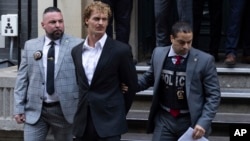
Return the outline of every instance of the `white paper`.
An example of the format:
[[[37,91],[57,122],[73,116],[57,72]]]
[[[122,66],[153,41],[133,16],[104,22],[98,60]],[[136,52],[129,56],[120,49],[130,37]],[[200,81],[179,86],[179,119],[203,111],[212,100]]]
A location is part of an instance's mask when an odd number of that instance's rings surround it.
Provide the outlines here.
[[[192,136],[193,132],[193,128],[189,127],[187,131],[177,140],[180,141],[209,141],[207,138],[203,137],[202,137],[199,139],[193,139]]]

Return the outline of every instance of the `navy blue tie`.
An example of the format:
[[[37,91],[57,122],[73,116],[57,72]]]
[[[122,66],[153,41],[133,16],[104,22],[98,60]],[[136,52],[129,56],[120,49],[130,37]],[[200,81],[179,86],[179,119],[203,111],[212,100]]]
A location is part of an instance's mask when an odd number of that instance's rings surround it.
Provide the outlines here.
[[[54,74],[55,58],[55,48],[54,46],[55,44],[52,40],[50,43],[51,46],[48,51],[47,60],[47,82],[46,84],[47,92],[50,96],[51,95],[54,93]]]

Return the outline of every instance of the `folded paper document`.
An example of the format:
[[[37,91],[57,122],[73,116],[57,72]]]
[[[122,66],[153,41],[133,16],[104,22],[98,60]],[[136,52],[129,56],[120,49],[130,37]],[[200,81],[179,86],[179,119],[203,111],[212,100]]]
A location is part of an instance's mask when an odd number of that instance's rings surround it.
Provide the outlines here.
[[[208,138],[202,137],[199,139],[194,139],[192,138],[193,128],[189,127],[187,131],[177,140],[180,141],[210,141],[207,139]]]

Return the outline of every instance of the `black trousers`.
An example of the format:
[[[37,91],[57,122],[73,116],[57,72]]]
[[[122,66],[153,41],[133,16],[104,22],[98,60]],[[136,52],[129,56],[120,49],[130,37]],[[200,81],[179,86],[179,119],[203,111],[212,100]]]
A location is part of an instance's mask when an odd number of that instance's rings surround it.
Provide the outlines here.
[[[109,21],[109,25],[108,25],[106,33],[111,37],[113,38],[113,29],[114,27],[115,35],[115,39],[128,44],[129,40],[130,30],[130,26],[131,14],[133,6],[133,0],[100,0],[103,2],[109,5],[111,9],[113,15]],[[113,19],[115,24],[113,28]]]
[[[73,141],[120,141],[121,137],[121,135],[114,136],[108,137],[100,137],[97,132],[93,123],[93,122],[90,112],[89,107],[88,110],[88,114],[89,112],[87,119],[88,120],[87,123],[86,129],[84,135],[81,137],[79,137],[73,138]]]
[[[209,18],[210,24],[210,37],[209,52],[212,54],[217,54],[220,46],[221,37],[222,23],[222,18],[223,4],[223,0],[208,0],[209,15],[210,19]],[[194,36],[193,41],[193,45],[195,48],[199,48],[201,49],[203,47],[200,47],[198,41],[199,41],[200,27],[203,18],[203,14],[204,4],[206,0],[193,0],[193,30]]]

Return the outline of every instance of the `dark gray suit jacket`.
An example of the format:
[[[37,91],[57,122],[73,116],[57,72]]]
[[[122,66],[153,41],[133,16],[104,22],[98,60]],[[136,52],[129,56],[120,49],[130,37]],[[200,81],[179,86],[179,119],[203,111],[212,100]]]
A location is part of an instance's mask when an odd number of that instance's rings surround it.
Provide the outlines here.
[[[119,135],[123,133],[127,132],[127,128],[126,115],[129,110],[132,103],[133,98],[135,94],[137,83],[137,75],[135,67],[133,63],[131,50],[128,45],[108,37],[103,48],[99,61],[97,65],[93,76],[91,85],[89,85],[85,73],[82,62],[82,47],[77,47],[72,50],[72,55],[76,69],[76,74],[79,87],[79,102],[77,111],[74,120],[74,125],[73,134],[77,137],[82,137],[86,129],[87,119],[88,114],[91,114],[92,120],[97,132],[100,137],[107,137]],[[126,84],[129,87],[129,91],[127,93],[123,94],[120,86],[122,82]]]
[[[204,52],[198,50],[194,48],[191,48],[188,58],[187,62],[186,75],[186,79],[185,83],[186,87],[186,93],[189,110],[190,111],[192,127],[198,124],[204,128],[209,135],[211,123],[217,111],[218,107],[220,103],[220,96],[221,96],[219,83],[215,64],[212,56]],[[153,132],[154,128],[154,119],[157,113],[160,108],[159,97],[158,90],[159,92],[159,86],[162,68],[165,60],[170,49],[170,46],[166,47],[159,47],[155,48],[153,54],[152,53],[151,65],[148,71],[144,73],[142,77],[140,77],[138,82],[139,84],[139,90],[144,90],[151,86],[154,86],[154,89],[152,105],[150,111],[149,117],[148,132]]]

